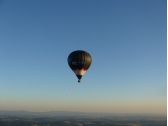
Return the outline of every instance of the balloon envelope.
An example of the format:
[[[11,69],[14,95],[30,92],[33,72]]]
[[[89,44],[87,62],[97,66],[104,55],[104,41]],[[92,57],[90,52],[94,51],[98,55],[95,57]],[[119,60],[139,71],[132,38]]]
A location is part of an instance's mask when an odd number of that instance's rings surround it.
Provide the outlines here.
[[[85,73],[89,68],[92,62],[92,60],[91,56],[88,52],[81,50],[77,50],[72,52],[69,54],[67,61],[68,59],[68,64],[69,66],[76,75],[79,80],[77,81],[80,82],[80,80]]]

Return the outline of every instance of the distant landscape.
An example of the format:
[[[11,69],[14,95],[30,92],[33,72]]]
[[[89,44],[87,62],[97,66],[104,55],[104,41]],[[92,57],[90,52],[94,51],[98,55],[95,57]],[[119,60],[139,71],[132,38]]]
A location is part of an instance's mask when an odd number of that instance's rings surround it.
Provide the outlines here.
[[[94,113],[74,112],[58,111],[42,112],[38,112],[18,111],[0,111],[0,126],[167,126],[167,115],[149,114],[127,114],[105,113]]]

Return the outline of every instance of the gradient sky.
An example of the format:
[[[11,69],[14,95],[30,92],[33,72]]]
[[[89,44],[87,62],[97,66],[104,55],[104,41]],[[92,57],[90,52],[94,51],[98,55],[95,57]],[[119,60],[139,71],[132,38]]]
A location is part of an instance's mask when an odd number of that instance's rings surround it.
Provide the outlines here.
[[[139,113],[166,113],[167,102],[166,66],[166,6],[166,0],[1,0],[0,3],[0,110],[14,110],[45,111],[60,110],[71,111],[94,112]],[[92,65],[82,78],[81,83],[76,82],[78,79],[68,66],[67,59],[68,55],[73,51],[79,49],[84,50],[90,53],[92,57]]]

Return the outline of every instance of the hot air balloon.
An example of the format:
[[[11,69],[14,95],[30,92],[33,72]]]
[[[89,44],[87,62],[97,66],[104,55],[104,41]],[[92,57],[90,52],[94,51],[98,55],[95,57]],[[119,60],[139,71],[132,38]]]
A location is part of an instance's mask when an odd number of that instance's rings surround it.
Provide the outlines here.
[[[71,52],[68,57],[67,62],[68,60],[68,64],[69,66],[76,75],[78,79],[78,82],[80,82],[82,77],[89,68],[92,62],[92,60],[91,56],[88,52],[81,50],[78,50]]]

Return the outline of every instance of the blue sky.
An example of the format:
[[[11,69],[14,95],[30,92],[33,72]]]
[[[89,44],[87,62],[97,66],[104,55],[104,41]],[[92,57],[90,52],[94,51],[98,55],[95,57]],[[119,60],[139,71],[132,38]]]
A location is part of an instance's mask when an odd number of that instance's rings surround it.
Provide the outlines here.
[[[61,110],[70,111],[97,112],[150,113],[166,113],[167,88],[166,81],[166,4],[166,0],[91,0],[70,0],[6,0],[0,1],[0,80],[0,110],[16,110],[41,111]],[[78,49],[84,50],[90,53],[92,57],[92,63],[89,69],[83,77],[81,83],[78,83],[75,75],[68,66],[67,59],[68,55],[73,51]]]

